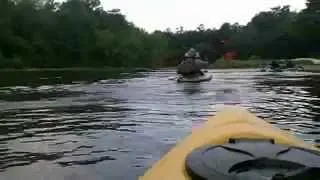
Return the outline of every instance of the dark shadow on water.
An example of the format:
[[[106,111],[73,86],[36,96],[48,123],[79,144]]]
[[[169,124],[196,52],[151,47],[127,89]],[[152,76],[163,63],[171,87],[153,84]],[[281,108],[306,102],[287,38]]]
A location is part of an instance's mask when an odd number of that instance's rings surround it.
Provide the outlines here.
[[[0,100],[17,102],[20,101],[33,101],[46,100],[53,101],[65,97],[76,98],[85,95],[86,92],[82,91],[81,88],[78,90],[71,89],[73,85],[80,87],[84,84],[91,84],[96,82],[100,84],[118,84],[125,83],[125,79],[135,78],[140,77],[144,77],[148,75],[146,72],[141,72],[133,70],[128,69],[126,70],[113,70],[69,71],[58,70],[54,71],[0,71],[0,94]]]
[[[54,100],[58,98],[67,97],[77,97],[82,95],[86,93],[79,91],[72,91],[64,89],[60,89],[40,90],[32,90],[34,89],[29,90],[13,89],[6,89],[7,93],[1,93],[0,91],[0,100],[9,101],[34,101],[46,99],[47,100]]]
[[[0,87],[15,86],[23,86],[36,87],[42,85],[68,84],[72,84],[78,82],[83,82],[90,83],[95,82],[100,80],[111,79],[133,78],[136,77],[144,77],[148,72],[141,72],[137,70],[133,69],[109,69],[103,70],[99,70],[66,70],[44,71],[0,71]]]

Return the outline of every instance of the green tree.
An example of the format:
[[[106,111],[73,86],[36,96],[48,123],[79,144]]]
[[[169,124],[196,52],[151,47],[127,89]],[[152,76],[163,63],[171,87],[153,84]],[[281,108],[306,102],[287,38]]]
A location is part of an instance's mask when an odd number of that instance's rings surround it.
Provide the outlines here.
[[[320,2],[317,0],[307,0],[307,8],[314,11],[320,10]]]
[[[320,22],[319,3],[315,0],[308,0],[306,9],[299,12],[291,12],[289,6],[275,7],[267,11],[261,12],[254,16],[247,25],[224,23],[219,29],[207,28],[201,23],[196,29],[187,31],[181,26],[174,32],[169,28],[163,32],[159,31],[148,33],[127,20],[119,8],[107,11],[102,8],[100,0],[67,0],[62,2],[53,0],[0,0],[0,68],[7,67],[63,67],[86,66],[113,66],[122,67],[145,66],[152,67],[177,65],[185,53],[189,48],[194,47],[199,51],[201,56],[211,62],[221,57],[227,51],[237,51],[238,58],[245,59],[256,56],[266,59],[299,57],[303,56],[320,57]]]

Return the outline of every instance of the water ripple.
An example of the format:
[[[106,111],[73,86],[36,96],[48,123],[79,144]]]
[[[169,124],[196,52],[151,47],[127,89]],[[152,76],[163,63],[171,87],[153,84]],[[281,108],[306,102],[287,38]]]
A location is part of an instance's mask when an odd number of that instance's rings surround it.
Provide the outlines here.
[[[152,163],[158,159],[176,143],[188,135],[193,127],[200,124],[226,104],[239,104],[275,125],[297,135],[310,142],[320,143],[320,75],[309,73],[288,73],[278,74],[263,73],[252,70],[209,70],[213,77],[213,81],[196,84],[178,84],[169,78],[175,76],[175,70],[161,70],[144,73],[120,73],[121,78],[107,77],[104,72],[76,74],[65,72],[57,72],[50,74],[25,74],[27,79],[23,81],[16,79],[11,82],[0,82],[0,177],[7,179],[40,179],[51,176],[55,179],[74,179],[71,177],[86,177],[90,176],[94,179],[134,179],[145,171]],[[15,176],[23,173],[28,176]]]

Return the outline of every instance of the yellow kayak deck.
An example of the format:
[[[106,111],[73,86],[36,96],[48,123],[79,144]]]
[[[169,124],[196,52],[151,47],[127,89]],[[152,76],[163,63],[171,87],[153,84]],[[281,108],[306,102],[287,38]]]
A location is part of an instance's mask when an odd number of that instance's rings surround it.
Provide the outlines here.
[[[190,179],[185,169],[185,159],[189,153],[193,151],[195,148],[206,145],[218,145],[227,143],[230,138],[268,139],[274,139],[276,144],[282,144],[306,148],[310,149],[319,150],[314,146],[303,141],[283,130],[282,130],[259,118],[245,109],[238,107],[229,107],[222,111],[218,112],[215,116],[211,117],[200,127],[196,129],[185,139],[174,147],[148,170],[143,176],[138,179],[143,180],[188,180]]]

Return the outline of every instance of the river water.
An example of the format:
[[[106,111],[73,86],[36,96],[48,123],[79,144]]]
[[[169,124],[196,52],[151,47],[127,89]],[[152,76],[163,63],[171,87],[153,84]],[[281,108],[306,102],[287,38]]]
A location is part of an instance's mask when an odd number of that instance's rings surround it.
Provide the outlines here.
[[[265,73],[254,70],[208,70],[213,76],[212,81],[195,84],[183,83],[179,84],[170,79],[176,75],[174,70],[165,69],[151,72],[123,72],[91,71],[7,72],[0,72],[0,179],[8,180],[89,180],[136,179],[140,175],[174,145],[178,141],[182,139],[191,132],[192,128],[204,122],[208,116],[212,115],[226,104],[238,104],[279,127],[288,130],[309,142],[317,144],[320,140],[320,74],[308,72],[298,73]]]

